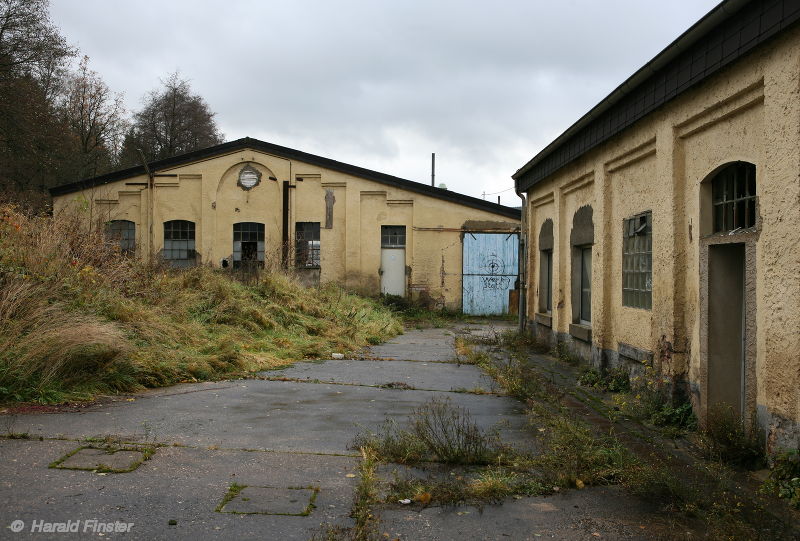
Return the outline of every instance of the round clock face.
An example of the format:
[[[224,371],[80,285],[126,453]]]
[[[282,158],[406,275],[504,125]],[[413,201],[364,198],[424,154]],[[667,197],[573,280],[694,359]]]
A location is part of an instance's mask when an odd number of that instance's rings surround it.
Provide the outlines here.
[[[243,189],[248,190],[258,185],[260,181],[261,173],[251,166],[249,165],[245,165],[240,172],[239,175],[238,183]]]

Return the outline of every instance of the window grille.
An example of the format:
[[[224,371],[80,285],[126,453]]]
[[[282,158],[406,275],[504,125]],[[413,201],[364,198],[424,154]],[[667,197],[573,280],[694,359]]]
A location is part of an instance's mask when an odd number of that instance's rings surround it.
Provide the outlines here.
[[[743,162],[737,162],[727,166],[716,174],[712,181],[713,221],[713,233],[715,233],[755,227],[756,202],[756,174],[755,165]]]
[[[381,226],[381,244],[382,248],[401,248],[406,246],[406,226],[401,226],[387,225],[385,226]]]

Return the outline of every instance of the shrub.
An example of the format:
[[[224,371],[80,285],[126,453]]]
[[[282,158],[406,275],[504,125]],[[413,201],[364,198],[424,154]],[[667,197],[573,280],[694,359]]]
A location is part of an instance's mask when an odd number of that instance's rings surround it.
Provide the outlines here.
[[[626,392],[630,390],[630,381],[628,371],[623,367],[618,367],[604,372],[603,373],[591,368],[586,369],[579,375],[578,382],[579,385],[596,388],[604,391],[613,393]]]
[[[791,506],[796,509],[800,509],[800,449],[777,452],[769,476],[762,487],[766,491],[774,494],[781,498],[788,499]]]

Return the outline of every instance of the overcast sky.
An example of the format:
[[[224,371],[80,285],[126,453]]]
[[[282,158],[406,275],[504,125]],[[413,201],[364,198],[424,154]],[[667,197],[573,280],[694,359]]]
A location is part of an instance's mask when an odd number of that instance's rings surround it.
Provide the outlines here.
[[[176,69],[209,104],[226,140],[249,136],[417,181],[430,182],[430,152],[437,154],[437,184],[477,197],[513,187],[510,175],[714,6],[718,0],[593,0],[435,1],[407,0],[337,1],[72,0],[51,0],[51,16],[69,41],[90,57],[90,64],[114,91],[123,92],[129,111],[139,109],[143,96]],[[510,190],[501,193],[503,204],[519,205],[519,198]]]

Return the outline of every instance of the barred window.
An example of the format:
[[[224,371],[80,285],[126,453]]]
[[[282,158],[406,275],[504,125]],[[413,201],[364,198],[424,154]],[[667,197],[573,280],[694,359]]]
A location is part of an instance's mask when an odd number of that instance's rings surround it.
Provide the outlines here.
[[[406,246],[406,226],[387,225],[385,226],[381,226],[381,244],[382,248],[401,248]]]
[[[713,222],[713,233],[749,228],[755,226],[756,202],[756,169],[754,164],[743,162],[737,162],[729,165],[718,172],[712,180]]]
[[[194,222],[183,220],[173,220],[164,222],[164,247],[162,251],[162,258],[167,261],[173,266],[178,267],[185,267],[193,265],[196,261],[195,242],[195,226]]]
[[[245,267],[263,267],[264,262],[265,244],[265,226],[261,223],[249,222],[233,223],[233,269]]]
[[[648,211],[623,221],[623,259],[622,282],[622,302],[623,306],[646,309],[652,309],[652,212]]]
[[[117,242],[121,253],[127,255],[133,255],[135,252],[135,222],[127,220],[113,220],[106,223],[105,229],[106,235],[111,241]]]
[[[297,222],[295,227],[296,235],[296,266],[306,268],[320,268],[320,222]]]

